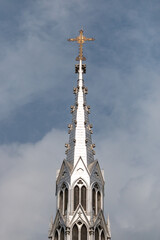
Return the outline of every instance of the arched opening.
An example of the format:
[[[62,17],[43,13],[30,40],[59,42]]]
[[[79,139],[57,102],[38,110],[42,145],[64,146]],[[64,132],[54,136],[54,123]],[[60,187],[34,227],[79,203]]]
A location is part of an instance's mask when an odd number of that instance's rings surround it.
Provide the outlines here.
[[[86,187],[84,186],[82,186],[81,191],[81,202],[82,206],[84,209],[85,211],[86,209]]]
[[[101,194],[98,190],[97,195],[97,213],[100,211],[101,207]]]
[[[79,188],[80,187],[76,186],[74,188],[74,211],[76,209],[79,203]]]
[[[78,228],[76,224],[75,224],[72,230],[72,240],[78,240]]]
[[[58,231],[56,230],[54,238],[56,240],[58,240]]]
[[[93,214],[97,213],[96,212],[96,205],[95,200],[96,192],[94,188],[92,190],[92,204]]]
[[[104,231],[102,231],[101,236],[101,240],[105,240]]]
[[[81,228],[81,240],[87,240],[87,229],[85,225],[83,223],[83,226]]]
[[[62,213],[63,210],[63,191],[60,191],[59,200],[59,208]]]
[[[95,240],[99,240],[99,232],[97,227],[95,230]]]
[[[65,200],[64,213],[66,213],[68,204],[68,190],[69,189],[65,188]]]
[[[60,240],[64,240],[64,229],[62,227],[60,235]]]

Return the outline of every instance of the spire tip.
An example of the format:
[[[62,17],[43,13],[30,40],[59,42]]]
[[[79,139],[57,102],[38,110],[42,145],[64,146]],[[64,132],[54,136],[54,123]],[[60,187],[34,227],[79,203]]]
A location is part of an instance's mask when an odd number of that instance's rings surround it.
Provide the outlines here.
[[[80,60],[85,61],[86,59],[83,55],[83,44],[87,41],[93,41],[96,39],[92,38],[86,38],[83,34],[83,28],[81,28],[80,32],[79,30],[80,35],[75,38],[71,38],[67,40],[69,41],[73,41],[71,42],[76,41],[79,45],[79,54],[77,58],[75,59],[78,61]]]

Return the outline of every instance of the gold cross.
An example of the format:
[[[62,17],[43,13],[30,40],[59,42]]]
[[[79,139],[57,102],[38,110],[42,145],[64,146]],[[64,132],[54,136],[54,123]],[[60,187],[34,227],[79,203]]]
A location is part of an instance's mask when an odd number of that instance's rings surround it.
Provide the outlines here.
[[[80,35],[75,38],[71,38],[67,40],[69,41],[73,41],[71,42],[76,41],[77,41],[77,42],[79,45],[79,55],[76,59],[76,61],[82,60],[85,61],[86,59],[83,55],[83,44],[87,41],[93,41],[96,39],[92,38],[87,38],[83,35],[83,31],[82,29],[78,32],[80,32]]]

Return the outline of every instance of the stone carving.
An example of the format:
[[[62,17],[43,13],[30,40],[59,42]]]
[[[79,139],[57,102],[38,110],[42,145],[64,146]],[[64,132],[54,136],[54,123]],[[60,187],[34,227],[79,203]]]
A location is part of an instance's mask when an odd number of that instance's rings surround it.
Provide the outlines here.
[[[91,134],[93,133],[92,128],[93,128],[92,124],[89,124],[87,127]]]
[[[99,189],[99,186],[96,182],[94,185],[94,188]]]
[[[71,112],[72,114],[75,110],[75,106],[73,105],[69,108],[71,108]]]
[[[79,184],[83,184],[82,180],[80,180],[76,183]]]
[[[68,124],[68,129],[69,127],[68,133],[70,134],[73,127],[73,125],[72,124]]]
[[[86,64],[82,64],[82,68],[84,75],[86,72]]]
[[[77,122],[78,121],[74,120],[75,126],[77,126]]]
[[[96,145],[95,144],[91,144],[91,149],[94,150],[92,149],[96,147]]]
[[[82,213],[80,210],[78,213],[79,217],[81,217]]]
[[[79,64],[75,64],[75,73],[78,73],[79,71]]]
[[[83,86],[82,89],[84,94],[88,94],[88,88]]]
[[[64,182],[62,185],[62,189],[65,189],[66,188],[66,184]]]
[[[90,227],[89,229],[89,233],[90,235],[94,235],[94,227]]]
[[[67,154],[70,148],[70,144],[65,143],[67,144],[65,144],[66,149],[65,154]]]
[[[82,222],[80,221],[77,222],[78,225],[82,225]]]
[[[75,73],[79,73],[79,64],[75,64]],[[86,72],[86,64],[82,64],[82,68],[84,75]]]
[[[96,154],[95,150],[92,150],[93,155],[95,155]]]
[[[65,170],[62,174],[62,178],[63,177],[66,175],[66,171]]]
[[[73,93],[76,94],[77,94],[79,89],[80,88],[76,87],[74,88],[73,89]]]
[[[85,106],[85,110],[89,113],[87,114],[90,114],[90,106],[88,105],[89,106]]]
[[[66,235],[70,235],[70,227],[66,227],[65,233]]]
[[[97,171],[95,171],[94,173],[98,178],[99,175]]]

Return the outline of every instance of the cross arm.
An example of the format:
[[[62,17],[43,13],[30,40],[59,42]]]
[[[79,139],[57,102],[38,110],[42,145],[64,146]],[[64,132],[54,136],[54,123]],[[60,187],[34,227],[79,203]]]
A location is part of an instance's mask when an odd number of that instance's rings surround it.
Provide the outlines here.
[[[96,39],[92,38],[89,38],[83,37],[83,40],[86,41],[94,41]]]
[[[71,38],[69,39],[67,40],[69,41],[77,41],[77,38]]]

